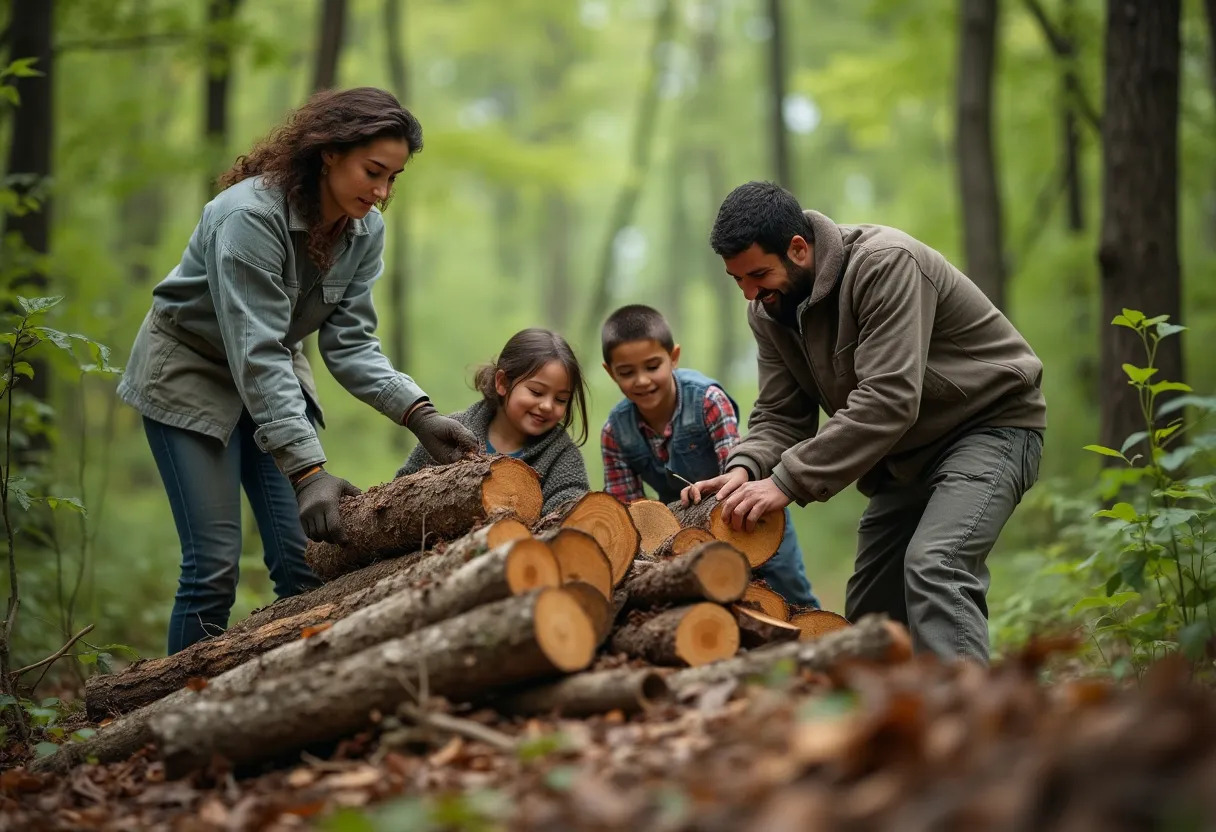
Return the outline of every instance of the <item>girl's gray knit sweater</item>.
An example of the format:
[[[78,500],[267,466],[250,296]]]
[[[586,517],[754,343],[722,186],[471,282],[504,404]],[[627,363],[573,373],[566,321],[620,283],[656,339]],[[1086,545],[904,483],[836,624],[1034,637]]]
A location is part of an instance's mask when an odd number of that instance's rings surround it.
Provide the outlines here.
[[[543,498],[543,512],[548,513],[569,499],[581,496],[590,490],[589,480],[581,454],[566,430],[559,426],[538,437],[530,437],[516,457],[531,466],[540,476]],[[485,450],[489,426],[496,409],[483,398],[465,411],[449,414],[473,432]],[[402,476],[436,464],[422,446],[418,445],[395,475]]]

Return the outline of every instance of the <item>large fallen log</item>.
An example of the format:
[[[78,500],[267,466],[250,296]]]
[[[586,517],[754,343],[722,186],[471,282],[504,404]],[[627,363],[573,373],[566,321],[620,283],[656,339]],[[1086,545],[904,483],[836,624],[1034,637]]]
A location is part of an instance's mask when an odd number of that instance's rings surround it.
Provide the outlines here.
[[[312,570],[325,581],[366,566],[377,559],[419,551],[438,541],[456,539],[498,513],[513,514],[529,526],[538,519],[543,500],[537,473],[524,463],[508,456],[462,460],[448,465],[431,467],[369,489],[361,495],[343,498],[340,509],[342,529],[348,541],[343,545],[310,543],[305,556]]]
[[[271,758],[313,743],[335,740],[371,725],[373,712],[390,713],[424,677],[427,691],[456,700],[485,695],[489,690],[529,680],[583,669],[590,663],[595,649],[592,625],[576,600],[560,588],[549,588],[481,607],[360,652],[256,683],[249,695],[220,700],[201,698],[152,719],[152,729],[171,778],[183,775],[207,763],[216,753],[238,765]]]
[[[670,509],[662,502],[651,500],[638,500],[628,504],[627,509],[640,534],[640,548],[643,555],[651,556],[665,540],[680,531],[680,524]]]
[[[184,687],[190,679],[215,677],[284,644],[299,639],[302,632],[339,620],[420,582],[431,581],[451,573],[472,558],[489,550],[492,542],[509,536],[509,531],[517,527],[532,542],[526,528],[516,520],[497,522],[477,530],[450,545],[444,552],[415,558],[411,563],[396,566],[388,576],[360,590],[308,607],[289,617],[272,618],[254,630],[239,624],[219,637],[203,640],[173,655],[137,662],[120,673],[93,676],[86,683],[85,697],[87,714],[94,721],[134,710]],[[506,561],[512,571],[511,584],[519,590],[557,584],[551,569],[555,564],[546,545],[518,547]],[[313,591],[324,597],[330,584]]]
[[[247,695],[260,679],[299,671],[320,662],[343,656],[398,637],[492,601],[532,591],[535,587],[556,586],[560,579],[555,561],[545,544],[531,539],[511,542],[469,562],[440,581],[420,588],[402,590],[366,607],[307,639],[298,634],[289,642],[211,679],[199,693],[181,684],[165,696],[101,728],[97,736],[85,742],[63,745],[57,753],[36,763],[40,770],[62,771],[92,756],[103,762],[124,758],[151,740],[147,722],[154,717],[201,697],[209,699]]]
[[[659,665],[689,666],[694,667],[734,656],[739,646],[739,629],[733,615],[723,607],[713,603],[700,603],[668,610],[648,616],[635,611],[626,622],[615,631],[610,643],[610,650]]]
[[[857,624],[810,642],[796,641],[753,650],[724,661],[676,672],[665,678],[669,686],[677,695],[731,679],[745,680],[750,677],[763,677],[779,665],[787,662],[797,670],[810,670],[830,673],[849,663],[895,663],[906,661],[911,655],[911,643],[908,633],[902,625],[877,615],[870,615],[862,618]]]
[[[702,499],[700,503],[682,507],[677,501],[669,506],[682,527],[692,527],[705,529],[717,539],[732,544],[746,555],[752,567],[758,567],[773,557],[779,547],[785,531],[785,511],[778,510],[767,513],[758,520],[753,531],[738,531],[721,519],[721,509],[715,496],[709,496]]]
[[[739,600],[748,586],[751,571],[745,556],[731,545],[714,540],[675,558],[648,564],[638,563],[621,585],[628,595],[629,606],[648,608],[682,604],[704,600],[727,604]]]
[[[701,544],[715,540],[712,534],[702,528],[690,527],[680,530],[663,541],[651,554],[652,559],[659,560],[668,559],[683,554]]]
[[[558,681],[524,689],[496,699],[490,704],[501,713],[527,715],[554,714],[566,717],[581,717],[618,710],[626,714],[636,713],[666,701],[670,693],[661,675],[649,669],[619,668],[610,670],[577,674]]]
[[[590,492],[582,497],[570,501],[554,512],[541,519],[533,530],[538,536],[562,528],[576,528],[591,534],[600,545],[612,565],[612,577],[614,586],[622,580],[638,552],[640,536],[626,508],[615,498],[605,492]]]
[[[591,534],[576,528],[568,527],[545,533],[539,537],[551,546],[561,571],[563,582],[580,581],[593,586],[607,598],[611,595],[613,586],[612,566],[600,545]]]

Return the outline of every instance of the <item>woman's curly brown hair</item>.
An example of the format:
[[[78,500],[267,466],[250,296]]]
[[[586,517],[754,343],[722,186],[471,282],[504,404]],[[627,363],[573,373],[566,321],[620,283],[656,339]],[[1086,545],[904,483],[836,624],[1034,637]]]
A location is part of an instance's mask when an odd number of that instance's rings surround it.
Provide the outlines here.
[[[308,225],[308,254],[322,274],[328,271],[333,261],[332,240],[322,227],[320,192],[322,152],[326,150],[345,152],[386,136],[406,141],[411,158],[423,148],[422,129],[418,120],[389,92],[374,87],[362,87],[346,90],[328,90],[314,93],[305,104],[290,114],[285,122],[234,162],[231,168],[218,178],[221,190],[254,176],[264,176],[268,184],[282,188],[288,200]],[[391,193],[378,204],[382,211],[391,199]]]

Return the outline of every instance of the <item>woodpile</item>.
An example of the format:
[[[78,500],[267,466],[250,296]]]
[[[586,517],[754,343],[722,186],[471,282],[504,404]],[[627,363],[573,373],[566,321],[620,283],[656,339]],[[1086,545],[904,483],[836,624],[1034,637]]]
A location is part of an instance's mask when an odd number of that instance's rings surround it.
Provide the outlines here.
[[[70,744],[35,765],[42,771],[64,771],[85,759],[119,760],[154,741],[171,776],[184,775],[220,756],[238,764],[271,761],[375,727],[381,715],[425,707],[428,696],[493,708],[504,714],[558,713],[571,717],[617,710],[628,715],[669,700],[671,694],[720,679],[746,679],[782,662],[811,670],[827,670],[844,662],[894,662],[907,658],[907,636],[896,626],[874,619],[852,626],[828,612],[815,617],[847,627],[811,642],[797,640],[817,625],[793,621],[781,597],[751,579],[751,567],[775,551],[772,524],[748,537],[714,524],[713,512],[679,513],[658,502],[627,508],[604,492],[587,493],[542,520],[536,474],[507,457],[426,469],[342,502],[342,521],[350,542],[324,554],[333,580],[314,591],[261,609],[223,634],[172,656],[136,663],[121,673],[91,679],[85,695],[91,719],[119,716],[86,742]]]

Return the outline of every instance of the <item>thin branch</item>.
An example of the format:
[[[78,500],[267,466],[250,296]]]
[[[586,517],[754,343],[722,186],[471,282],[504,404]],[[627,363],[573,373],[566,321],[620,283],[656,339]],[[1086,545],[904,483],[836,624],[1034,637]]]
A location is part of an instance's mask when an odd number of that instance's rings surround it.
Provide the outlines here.
[[[511,736],[471,720],[439,712],[431,712],[419,706],[403,702],[397,709],[399,715],[404,716],[415,721],[418,725],[461,736],[483,743],[499,750],[510,752],[516,750],[517,741]]]
[[[1052,24],[1039,0],[1023,0],[1025,6],[1038,23],[1043,34],[1055,56],[1065,62],[1073,60],[1075,56],[1075,47],[1073,41]],[[1080,116],[1096,131],[1101,130],[1101,116],[1078,83],[1073,83],[1072,88],[1071,103]]]
[[[76,634],[55,653],[45,658],[38,662],[19,669],[12,673],[13,679],[17,678],[26,673],[43,666],[48,665],[56,661],[68,652],[75,643],[79,639],[93,630],[95,625],[89,624]]]

